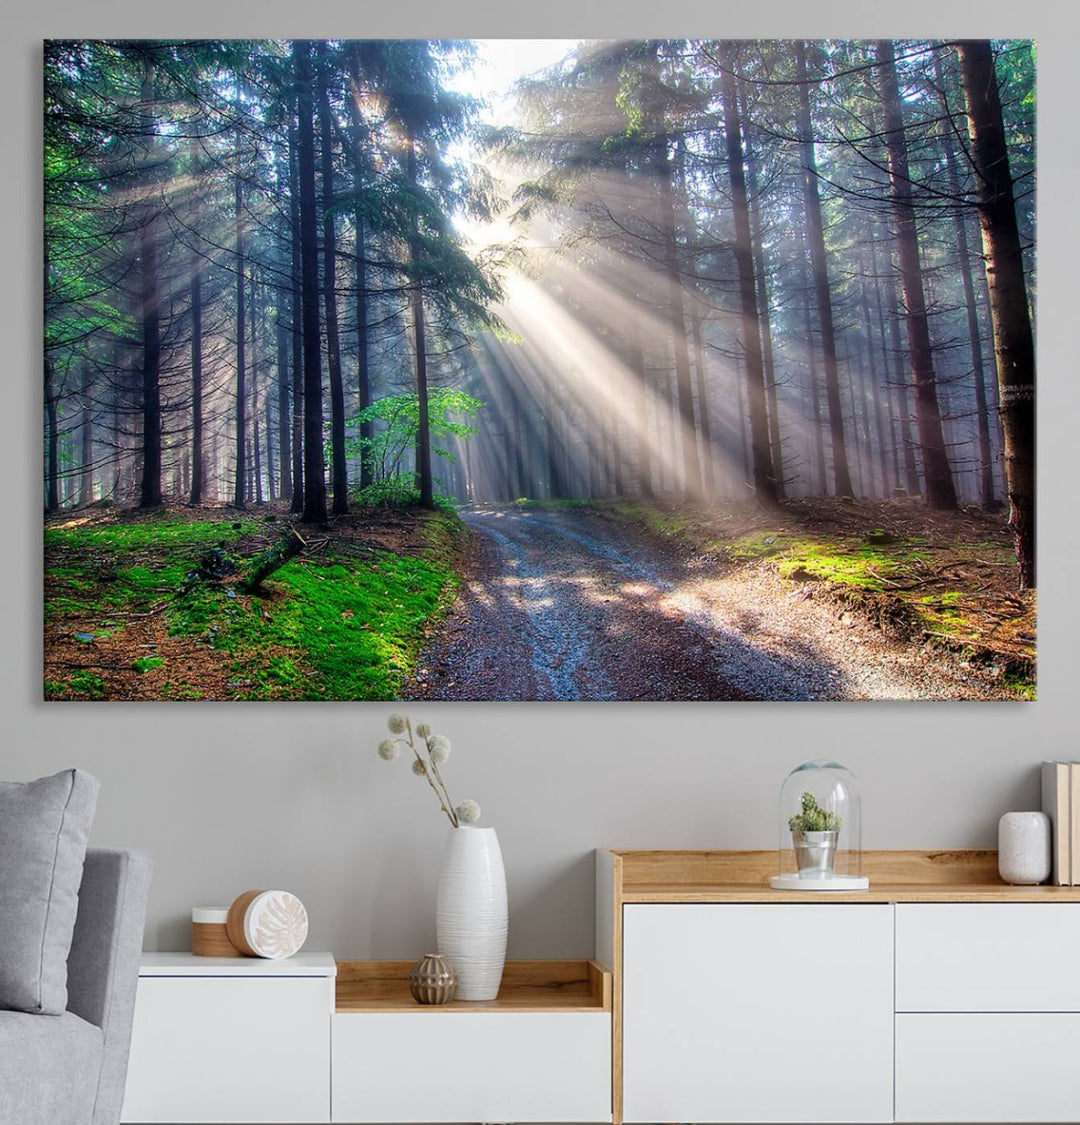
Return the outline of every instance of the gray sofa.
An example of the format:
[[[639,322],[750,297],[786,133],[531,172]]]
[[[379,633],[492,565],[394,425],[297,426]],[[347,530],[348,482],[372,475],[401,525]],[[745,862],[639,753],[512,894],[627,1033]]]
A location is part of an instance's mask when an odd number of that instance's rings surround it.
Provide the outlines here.
[[[73,941],[68,959],[68,1006],[61,1016],[18,1011],[0,1011],[0,1122],[10,1125],[117,1125],[122,1107],[134,1004],[152,864],[148,852],[88,849],[83,869]]]

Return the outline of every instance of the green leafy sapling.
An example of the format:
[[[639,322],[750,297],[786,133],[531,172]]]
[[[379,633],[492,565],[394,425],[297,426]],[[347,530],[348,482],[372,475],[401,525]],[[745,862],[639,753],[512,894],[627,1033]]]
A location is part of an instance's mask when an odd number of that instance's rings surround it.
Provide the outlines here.
[[[809,792],[804,792],[801,797],[801,813],[793,815],[789,820],[789,829],[794,832],[829,832],[838,831],[841,826],[841,819],[837,813],[820,808],[813,794]]]

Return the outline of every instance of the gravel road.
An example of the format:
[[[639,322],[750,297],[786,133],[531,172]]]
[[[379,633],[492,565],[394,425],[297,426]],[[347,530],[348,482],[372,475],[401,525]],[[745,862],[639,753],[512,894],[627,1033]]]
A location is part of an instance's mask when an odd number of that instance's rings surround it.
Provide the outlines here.
[[[465,510],[462,517],[475,533],[475,547],[469,573],[457,601],[423,656],[409,697],[452,700],[754,700],[1000,699],[993,686],[953,658],[885,638],[879,631],[807,588],[782,580],[766,562],[729,570],[712,561],[689,559],[634,526],[578,510],[521,509],[489,506]]]

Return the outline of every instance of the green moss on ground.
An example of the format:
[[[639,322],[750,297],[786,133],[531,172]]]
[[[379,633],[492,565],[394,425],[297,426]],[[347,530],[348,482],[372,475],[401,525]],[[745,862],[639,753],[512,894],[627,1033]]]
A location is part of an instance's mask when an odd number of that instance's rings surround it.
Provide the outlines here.
[[[513,502],[515,507],[525,510],[570,510],[589,506],[591,501],[579,498],[555,499],[535,499],[524,497],[520,497]]]
[[[139,524],[47,530],[46,627],[70,623],[92,641],[109,615],[155,615],[170,637],[192,639],[225,677],[224,697],[236,699],[394,699],[413,670],[428,629],[457,591],[456,563],[467,532],[453,513],[410,513],[409,532],[423,546],[399,552],[371,547],[359,535],[331,535],[318,552],[302,555],[274,573],[258,594],[246,595],[227,583],[198,582],[184,590],[186,577],[208,545],[219,546],[235,557],[239,540],[259,530],[258,524],[232,521],[183,522],[164,519]],[[51,697],[105,698],[110,695],[106,678],[73,677],[46,685]],[[208,694],[196,674],[162,679],[155,698],[198,699]],[[126,668],[143,677],[170,663],[165,655],[129,657]]]
[[[107,694],[107,684],[103,677],[89,670],[77,670],[64,680],[45,680],[45,698],[54,699],[104,699]]]
[[[1008,671],[1004,677],[1004,682],[1007,687],[1020,698],[1026,701],[1035,701],[1037,697],[1037,690],[1035,681],[1030,672],[1026,671]]]

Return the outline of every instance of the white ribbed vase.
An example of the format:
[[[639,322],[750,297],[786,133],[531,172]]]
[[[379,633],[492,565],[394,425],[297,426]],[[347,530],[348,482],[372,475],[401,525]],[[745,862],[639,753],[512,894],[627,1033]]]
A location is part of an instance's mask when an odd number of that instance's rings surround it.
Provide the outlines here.
[[[456,999],[469,1001],[493,1000],[498,994],[505,962],[508,925],[507,894],[504,867],[496,833],[493,828],[458,827],[450,829],[438,886],[436,917],[437,947],[458,973],[459,981]]]

